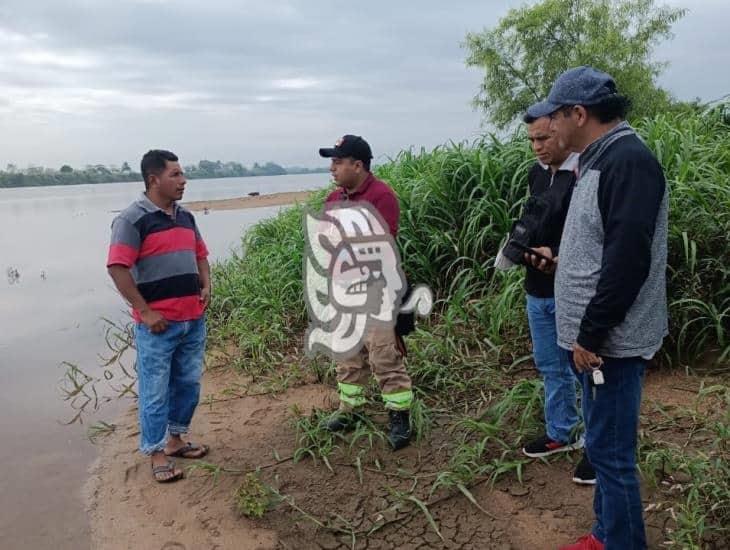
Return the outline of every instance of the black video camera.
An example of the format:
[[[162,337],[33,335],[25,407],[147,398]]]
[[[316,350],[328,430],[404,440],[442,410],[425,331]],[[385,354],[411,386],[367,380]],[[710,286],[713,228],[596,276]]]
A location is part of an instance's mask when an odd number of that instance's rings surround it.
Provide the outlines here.
[[[502,255],[515,264],[524,265],[530,265],[526,261],[524,255],[528,253],[552,263],[552,259],[532,250],[531,246],[535,246],[541,239],[541,229],[546,226],[546,219],[549,215],[549,205],[547,201],[537,196],[532,196],[526,201],[521,218],[513,223],[508,240],[502,251]]]

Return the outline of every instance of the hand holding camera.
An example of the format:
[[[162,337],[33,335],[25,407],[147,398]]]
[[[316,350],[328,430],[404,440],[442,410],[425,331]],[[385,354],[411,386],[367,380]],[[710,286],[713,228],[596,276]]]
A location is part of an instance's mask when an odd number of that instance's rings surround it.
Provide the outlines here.
[[[517,220],[513,225],[507,242],[501,252],[508,260],[515,264],[519,264],[533,267],[543,272],[550,274],[555,270],[557,263],[557,258],[553,258],[551,249],[548,247],[531,247],[527,244],[532,240],[531,235],[535,230],[531,231],[527,224],[522,220]]]
[[[524,259],[527,264],[547,274],[552,274],[557,267],[558,257],[552,257],[552,250],[548,247],[537,247],[529,248],[525,247],[524,254]]]

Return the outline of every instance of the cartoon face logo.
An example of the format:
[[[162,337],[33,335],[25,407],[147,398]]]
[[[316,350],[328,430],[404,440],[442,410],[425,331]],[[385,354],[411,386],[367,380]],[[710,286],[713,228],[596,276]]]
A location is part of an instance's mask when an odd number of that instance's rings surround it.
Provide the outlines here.
[[[397,250],[390,241],[375,236],[344,239],[334,252],[331,265],[329,285],[331,301],[340,310],[355,313],[368,313],[376,319],[386,322],[392,321],[393,315],[392,307],[402,295],[405,284],[405,277],[398,268]]]
[[[306,251],[304,258],[304,283],[310,323],[305,342],[307,353],[311,355],[320,350],[336,359],[352,357],[361,349],[367,327],[377,324],[394,327],[406,287],[406,280],[395,241],[378,212],[369,203],[332,203],[320,216],[305,211],[304,224]],[[428,298],[432,302],[429,290]]]

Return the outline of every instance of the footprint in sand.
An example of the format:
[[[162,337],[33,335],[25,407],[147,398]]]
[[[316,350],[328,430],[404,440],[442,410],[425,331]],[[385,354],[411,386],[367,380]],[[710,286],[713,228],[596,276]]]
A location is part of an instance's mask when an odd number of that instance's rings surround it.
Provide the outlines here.
[[[249,419],[244,422],[244,425],[259,425],[262,419],[269,415],[270,411],[271,411],[271,407],[267,407],[255,410],[251,414]]]
[[[125,469],[124,478],[124,484],[128,483],[131,478],[136,478],[140,464],[136,463]]]

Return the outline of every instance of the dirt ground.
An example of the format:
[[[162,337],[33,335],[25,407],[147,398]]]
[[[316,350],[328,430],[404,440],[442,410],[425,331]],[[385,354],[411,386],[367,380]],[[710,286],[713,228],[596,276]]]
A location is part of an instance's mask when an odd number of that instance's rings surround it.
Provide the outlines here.
[[[275,206],[292,204],[296,202],[303,202],[310,196],[311,192],[307,191],[299,191],[295,192],[284,192],[217,200],[184,202],[183,205],[188,209],[192,211],[221,210],[233,210]]]
[[[331,455],[330,469],[320,460],[305,458],[295,463],[291,458],[297,440],[293,420],[298,410],[306,414],[314,408],[333,408],[336,397],[331,387],[308,382],[275,395],[243,396],[250,380],[227,369],[213,369],[204,376],[203,400],[197,411],[191,439],[212,446],[206,462],[226,468],[214,476],[200,468],[187,471],[186,479],[166,486],[152,482],[149,464],[136,450],[139,435],[133,408],[117,421],[117,429],[105,439],[86,488],[92,531],[92,548],[102,550],[207,550],[322,549],[353,548],[352,536],[336,531],[338,524],[361,533],[374,526],[382,526],[370,536],[357,536],[355,549],[416,549],[423,548],[484,549],[558,548],[588,531],[592,520],[592,488],[573,485],[570,475],[580,453],[562,455],[547,462],[533,461],[526,466],[522,484],[509,475],[493,487],[486,482],[471,489],[480,510],[459,493],[423,495],[443,540],[417,506],[397,506],[399,496],[413,491],[414,478],[399,477],[398,472],[415,472],[425,480],[448,458],[444,443],[449,435],[435,427],[429,439],[394,454],[378,442],[368,452],[368,461],[359,472],[348,453]],[[250,519],[237,513],[234,496],[246,473],[259,469],[259,478],[287,497],[259,519]],[[645,415],[656,402],[665,406],[689,403],[700,381],[678,374],[651,373],[647,379],[644,401]],[[662,541],[659,520],[646,515],[650,548],[657,548]],[[177,460],[185,467],[196,461]],[[385,424],[385,415],[376,417],[376,421]]]

